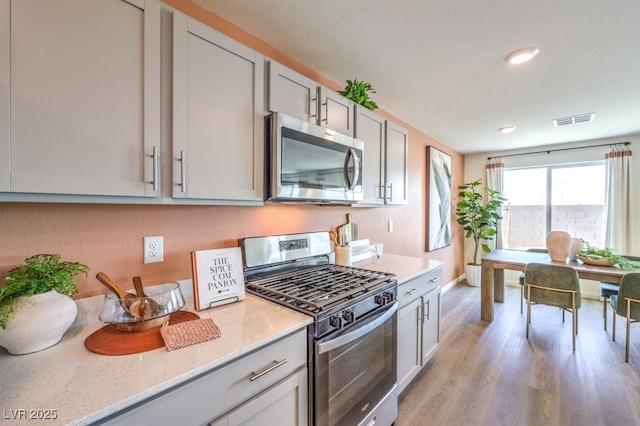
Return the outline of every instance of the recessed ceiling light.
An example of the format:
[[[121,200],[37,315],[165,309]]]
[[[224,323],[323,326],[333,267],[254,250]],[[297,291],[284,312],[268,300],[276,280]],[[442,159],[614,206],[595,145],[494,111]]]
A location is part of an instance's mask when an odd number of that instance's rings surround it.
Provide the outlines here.
[[[497,129],[501,132],[507,134],[513,132],[518,127],[514,126],[507,126]]]
[[[539,53],[539,49],[531,47],[529,48],[525,48],[517,50],[511,53],[505,57],[505,62],[514,65],[521,64],[529,61],[535,57]]]

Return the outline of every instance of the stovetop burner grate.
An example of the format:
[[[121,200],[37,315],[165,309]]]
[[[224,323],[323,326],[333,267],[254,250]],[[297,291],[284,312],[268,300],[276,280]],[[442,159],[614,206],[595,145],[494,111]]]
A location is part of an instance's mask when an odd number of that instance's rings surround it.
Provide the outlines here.
[[[391,275],[383,273],[356,268],[330,264],[330,265],[315,266],[258,280],[247,282],[246,286],[248,290],[273,301],[296,308],[301,311],[312,314],[316,314],[327,309],[348,301],[354,298],[389,282]]]

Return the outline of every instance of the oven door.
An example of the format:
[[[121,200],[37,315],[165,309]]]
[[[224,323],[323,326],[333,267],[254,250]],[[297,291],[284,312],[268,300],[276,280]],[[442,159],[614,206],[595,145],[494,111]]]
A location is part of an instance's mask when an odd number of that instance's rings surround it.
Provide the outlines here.
[[[397,331],[397,302],[396,302],[340,331],[327,336],[315,342],[314,413],[315,425],[356,425],[368,415],[385,397],[395,386],[397,379],[396,335]],[[397,400],[392,406],[397,408]]]
[[[273,113],[271,125],[273,129],[271,152],[271,176],[270,201],[318,201],[330,203],[349,203],[362,199],[362,174],[363,142],[346,135],[343,135],[280,113]]]

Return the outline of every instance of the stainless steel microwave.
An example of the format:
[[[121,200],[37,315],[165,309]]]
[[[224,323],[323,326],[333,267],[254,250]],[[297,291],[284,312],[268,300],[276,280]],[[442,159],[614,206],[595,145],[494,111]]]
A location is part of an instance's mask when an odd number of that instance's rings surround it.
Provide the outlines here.
[[[364,142],[354,138],[281,113],[272,113],[267,119],[267,157],[269,161],[267,169],[267,200],[275,202],[297,202],[350,204],[363,199],[362,182],[362,166]]]

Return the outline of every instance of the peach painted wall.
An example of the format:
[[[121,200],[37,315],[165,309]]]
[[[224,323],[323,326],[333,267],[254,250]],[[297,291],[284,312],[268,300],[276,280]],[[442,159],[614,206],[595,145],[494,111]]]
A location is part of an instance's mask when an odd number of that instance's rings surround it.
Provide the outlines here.
[[[97,272],[103,271],[120,283],[128,285],[134,275],[140,275],[146,285],[191,278],[190,252],[194,250],[237,246],[239,237],[326,230],[345,223],[345,213],[352,213],[353,221],[360,226],[361,235],[375,243],[383,242],[385,252],[420,257],[428,257],[444,261],[443,283],[453,281],[463,273],[463,233],[453,221],[453,245],[430,253],[425,252],[426,170],[426,146],[433,145],[452,156],[453,190],[463,183],[464,157],[451,149],[385,112],[377,111],[409,129],[409,205],[402,207],[367,208],[352,208],[344,206],[268,205],[261,207],[140,205],[48,203],[0,203],[0,276],[32,254],[47,252],[61,253],[64,259],[88,264],[91,270],[89,278],[80,277],[78,298],[107,292],[94,277]],[[341,87],[243,31],[188,1],[167,0],[167,4],[188,14],[227,34],[252,48],[333,89]],[[142,261],[142,238],[153,235],[164,235],[164,262],[144,265]],[[387,220],[394,220],[394,233],[387,232]]]

